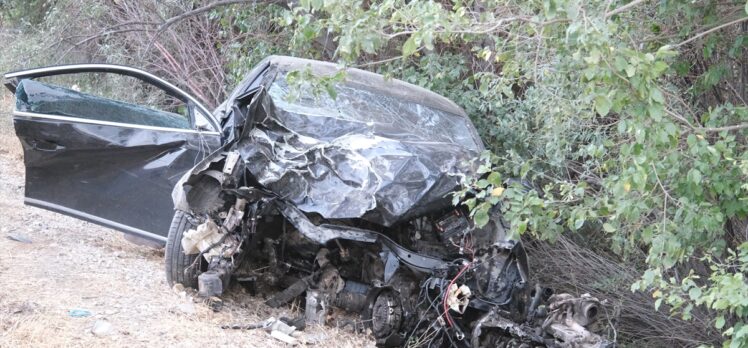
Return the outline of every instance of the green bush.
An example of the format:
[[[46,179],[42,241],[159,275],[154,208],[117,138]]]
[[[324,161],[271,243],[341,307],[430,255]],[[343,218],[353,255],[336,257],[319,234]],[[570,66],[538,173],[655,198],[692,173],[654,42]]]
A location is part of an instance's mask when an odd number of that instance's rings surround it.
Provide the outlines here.
[[[713,88],[735,81],[737,66],[748,64],[739,58],[748,37],[736,30],[746,18],[746,3],[660,1],[654,5],[643,2],[550,0],[540,1],[365,1],[303,0],[282,17],[283,24],[294,26],[294,47],[311,48],[323,32],[332,37],[333,58],[348,66],[363,66],[430,88],[453,99],[468,110],[492,152],[481,158],[480,177],[466,182],[454,202],[468,205],[478,226],[486,223],[490,206],[500,203],[516,234],[530,233],[539,238],[552,240],[564,233],[590,229],[606,236],[611,248],[624,260],[631,251],[645,250],[647,268],[630,289],[651,292],[657,307],[666,302],[671,312],[689,320],[696,306],[712,312],[712,325],[723,332],[724,346],[748,347],[746,259],[747,239],[731,230],[731,222],[745,218],[748,159],[744,141],[748,111],[740,93],[729,94]],[[501,186],[508,177],[532,182],[538,190]],[[708,271],[694,270],[694,264],[708,265]],[[702,96],[714,92],[718,98]]]

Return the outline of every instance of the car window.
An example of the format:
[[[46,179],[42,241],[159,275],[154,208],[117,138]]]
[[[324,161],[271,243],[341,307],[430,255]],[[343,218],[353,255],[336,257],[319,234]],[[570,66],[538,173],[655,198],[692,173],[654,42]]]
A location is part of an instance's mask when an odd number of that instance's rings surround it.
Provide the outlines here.
[[[78,73],[59,75],[21,81],[16,91],[17,110],[59,116],[63,116],[129,124],[188,129],[190,128],[189,106],[183,101],[148,83],[132,77],[110,73]]]

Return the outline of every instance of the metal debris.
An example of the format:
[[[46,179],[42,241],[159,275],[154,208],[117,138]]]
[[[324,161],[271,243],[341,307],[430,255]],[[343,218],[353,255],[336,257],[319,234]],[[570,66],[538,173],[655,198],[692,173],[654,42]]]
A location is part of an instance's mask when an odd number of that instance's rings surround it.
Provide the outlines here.
[[[18,233],[12,232],[6,235],[7,238],[11,240],[23,243],[30,244],[32,243],[32,240]]]
[[[327,311],[327,307],[322,293],[316,290],[310,290],[306,292],[305,317],[306,323],[310,325],[324,325],[326,320]]]
[[[580,297],[576,298],[568,294],[559,294],[552,296],[549,300],[550,304],[549,307],[550,313],[543,323],[542,328],[554,337],[558,346],[562,348],[593,348],[606,347],[607,343],[599,336],[589,331],[588,327],[592,324],[597,321],[600,310],[600,301],[588,294],[584,294]]]
[[[242,324],[222,325],[221,329],[247,330],[260,329],[265,329],[270,335],[272,337],[281,341],[292,345],[296,345],[299,343],[298,339],[294,337],[298,332],[297,327],[287,324],[288,318],[277,319],[272,317],[260,323],[246,324]]]
[[[296,326],[291,326],[287,324],[281,320],[274,320],[268,329],[271,331],[278,331],[283,333],[289,335],[293,334],[296,330]]]

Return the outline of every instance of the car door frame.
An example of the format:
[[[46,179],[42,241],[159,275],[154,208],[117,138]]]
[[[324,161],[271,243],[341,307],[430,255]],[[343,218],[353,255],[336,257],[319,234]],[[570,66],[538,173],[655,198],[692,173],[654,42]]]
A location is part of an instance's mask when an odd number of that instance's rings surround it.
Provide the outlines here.
[[[4,85],[14,94],[20,80],[60,75],[65,75],[81,73],[110,73],[132,77],[155,86],[170,95],[186,103],[187,107],[190,129],[184,129],[115,122],[58,115],[37,113],[18,110],[17,105],[13,106],[13,118],[21,118],[25,120],[49,120],[79,124],[108,126],[156,131],[187,133],[197,133],[201,136],[216,137],[219,144],[223,146],[224,140],[222,136],[220,124],[213,114],[194,97],[167,81],[145,71],[127,66],[108,64],[74,64],[45,67],[11,72],[4,75]],[[24,197],[25,204],[53,211],[91,222],[141,237],[162,242],[166,242],[166,237],[158,234],[97,216],[86,212],[61,205],[33,198]],[[207,129],[196,127],[198,117],[204,118]]]
[[[169,94],[187,103],[189,111],[190,126],[193,131],[201,132],[195,128],[196,115],[194,113],[195,109],[201,112],[212,129],[201,131],[208,133],[220,133],[220,124],[213,114],[194,97],[169,82],[143,70],[121,65],[109,64],[73,64],[69,65],[61,65],[10,72],[4,75],[4,85],[14,93],[18,82],[22,79],[30,79],[50,76],[81,73],[110,73],[133,77],[157,87]],[[57,116],[19,111],[14,109],[14,115],[52,119],[73,119],[77,122],[140,128],[146,129],[161,128],[165,127],[157,127],[96,120],[93,120],[63,116]]]

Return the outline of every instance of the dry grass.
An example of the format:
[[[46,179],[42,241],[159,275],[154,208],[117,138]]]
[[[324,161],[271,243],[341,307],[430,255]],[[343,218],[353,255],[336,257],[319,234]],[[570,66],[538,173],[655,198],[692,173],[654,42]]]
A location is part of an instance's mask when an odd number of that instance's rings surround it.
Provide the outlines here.
[[[542,283],[559,291],[577,294],[589,293],[599,299],[608,301],[606,308],[616,332],[610,332],[615,335],[624,347],[694,347],[704,344],[718,345],[720,341],[719,333],[712,329],[710,324],[702,319],[705,315],[694,309],[694,319],[690,321],[681,320],[679,316],[671,316],[668,309],[663,306],[658,312],[654,308],[654,300],[649,293],[629,291],[631,284],[637,280],[641,273],[637,266],[643,263],[635,259],[624,262],[611,255],[607,255],[603,248],[590,249],[590,241],[583,245],[562,236],[555,244],[536,241],[525,243],[531,259],[531,273]]]

